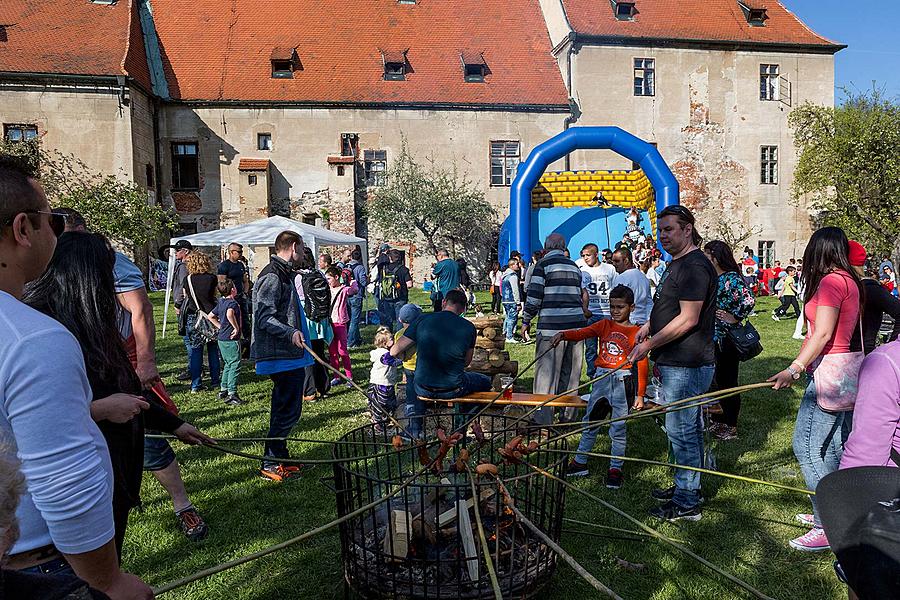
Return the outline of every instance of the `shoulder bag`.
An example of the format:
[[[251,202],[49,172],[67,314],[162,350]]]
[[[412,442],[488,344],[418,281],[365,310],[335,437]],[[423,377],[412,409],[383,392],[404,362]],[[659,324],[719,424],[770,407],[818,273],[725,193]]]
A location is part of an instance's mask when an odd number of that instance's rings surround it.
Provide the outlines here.
[[[861,365],[865,356],[864,351],[833,354],[823,354],[813,362],[813,377],[815,384],[817,405],[826,412],[845,412],[852,411],[854,407],[858,388],[858,378]],[[859,322],[860,344],[864,343],[861,318]]]
[[[751,359],[759,355],[763,350],[759,333],[749,321],[745,320],[743,324],[736,325],[728,329],[727,334],[727,338],[735,348],[739,361],[743,362]]]
[[[191,296],[197,310],[198,314],[194,324],[194,331],[199,341],[205,344],[216,340],[219,331],[209,318],[209,315],[201,309],[192,283],[191,276],[187,276],[187,280]]]

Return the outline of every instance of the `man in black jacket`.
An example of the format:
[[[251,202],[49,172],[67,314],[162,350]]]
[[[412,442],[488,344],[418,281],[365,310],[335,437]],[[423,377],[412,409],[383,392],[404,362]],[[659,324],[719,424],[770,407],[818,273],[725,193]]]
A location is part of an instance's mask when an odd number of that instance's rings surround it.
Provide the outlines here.
[[[299,265],[304,253],[304,245],[299,233],[283,230],[275,240],[275,253],[256,281],[253,292],[254,316],[252,327],[251,358],[256,361],[256,373],[269,376],[273,382],[268,438],[281,438],[289,436],[300,417],[305,379],[305,368],[313,363],[313,358],[303,347],[310,336],[294,284],[293,264]],[[269,440],[265,445],[265,457],[260,473],[262,477],[279,482],[296,475],[300,470],[298,466],[283,464],[280,459],[289,458],[286,441]]]

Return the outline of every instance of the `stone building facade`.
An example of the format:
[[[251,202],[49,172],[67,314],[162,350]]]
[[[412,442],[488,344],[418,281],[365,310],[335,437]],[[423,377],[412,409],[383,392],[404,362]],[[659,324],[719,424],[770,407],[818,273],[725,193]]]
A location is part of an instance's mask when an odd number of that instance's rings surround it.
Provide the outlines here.
[[[721,220],[755,233],[749,243],[783,259],[800,253],[811,226],[808,207],[790,202],[791,176],[796,159],[786,115],[801,102],[833,105],[833,54],[842,47],[814,34],[776,1],[757,7],[749,0],[604,1],[586,0],[459,0],[455,3],[375,0],[270,3],[236,0],[226,7],[216,0],[197,0],[189,9],[175,0],[101,0],[82,2],[7,0],[0,8],[0,118],[6,135],[38,135],[46,146],[75,155],[96,171],[119,174],[147,187],[151,200],[176,207],[183,232],[202,231],[278,214],[370,238],[370,248],[382,240],[368,228],[363,207],[405,144],[415,159],[458,168],[482,188],[502,220],[508,212],[508,186],[517,164],[537,145],[570,125],[616,125],[656,144],[681,183],[683,204],[699,209],[708,230]],[[618,157],[598,151],[574,153],[559,169],[631,168]],[[415,235],[406,240],[387,240],[411,251],[418,280],[432,261],[416,253]]]
[[[616,125],[656,145],[680,183],[680,202],[698,212],[703,232],[711,237],[725,229],[750,235],[745,243],[769,261],[801,256],[814,224],[805,201],[792,201],[791,186],[798,157],[787,118],[792,108],[806,102],[827,106],[834,105],[834,54],[843,47],[813,33],[779,3],[730,0],[654,2],[645,1],[600,3],[583,0],[541,0],[566,87],[579,108],[574,125]],[[612,153],[576,152],[571,158],[571,168],[630,168],[630,163]]]

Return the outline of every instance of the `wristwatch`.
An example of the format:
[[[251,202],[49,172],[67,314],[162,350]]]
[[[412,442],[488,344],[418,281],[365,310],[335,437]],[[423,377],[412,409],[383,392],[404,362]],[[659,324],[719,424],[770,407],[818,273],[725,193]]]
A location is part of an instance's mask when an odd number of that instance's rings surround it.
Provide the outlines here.
[[[787,368],[787,369],[793,380],[799,380],[801,376],[801,371],[797,370],[793,368],[793,364]]]

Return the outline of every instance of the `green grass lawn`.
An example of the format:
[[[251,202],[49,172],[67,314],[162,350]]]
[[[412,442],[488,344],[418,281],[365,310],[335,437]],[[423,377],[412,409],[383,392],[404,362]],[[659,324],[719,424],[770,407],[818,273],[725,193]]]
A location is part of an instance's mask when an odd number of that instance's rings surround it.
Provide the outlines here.
[[[169,498],[152,477],[144,477],[143,510],[132,513],[125,545],[124,567],[155,586],[290,538],[336,518],[334,495],[319,480],[331,475],[331,466],[315,467],[298,480],[278,485],[259,478],[253,461],[174,443],[190,496],[209,523],[210,535],[203,543],[191,544],[176,530]],[[608,465],[599,460],[590,463],[597,475],[576,483],[667,535],[684,541],[693,551],[774,598],[820,600],[846,597],[832,570],[830,553],[806,554],[791,550],[786,542],[805,531],[792,517],[811,508],[803,495],[704,475],[703,484],[706,501],[702,521],[670,524],[649,519],[650,489],[672,483],[668,468],[627,464],[625,485],[618,491],[606,490],[601,476]],[[648,539],[639,542],[564,534],[561,544],[595,576],[626,599],[740,598],[748,595],[703,566],[667,546]],[[337,528],[302,544],[171,592],[165,597],[192,600],[220,598],[267,600],[286,598],[343,598],[343,584]],[[805,487],[790,446],[800,389],[785,392],[757,391],[744,395],[738,440],[717,445],[718,469],[797,487]],[[190,396],[188,386],[173,379],[186,363],[184,345],[170,327],[168,338],[161,339],[162,294],[154,294],[158,318],[157,350],[160,370],[184,417],[216,438],[266,436],[270,383],[243,367],[239,392],[250,403],[237,409],[224,406],[213,391]],[[354,392],[340,391],[324,402],[306,404],[294,435],[330,441],[367,421],[364,399]],[[757,383],[786,366],[796,353],[800,343],[790,338],[795,322],[775,322],[768,316],[776,302],[761,298],[754,322],[763,337],[764,353],[743,366],[740,383]],[[666,437],[651,420],[638,420],[629,425],[628,455],[666,461]],[[630,523],[577,494],[567,493],[565,515],[575,519],[631,529]],[[543,597],[574,599],[599,597],[567,566],[560,566]],[[295,457],[330,458],[328,445],[291,444]],[[354,373],[359,382],[368,378],[368,346],[353,352]],[[534,345],[508,348],[524,367],[533,357]],[[616,565],[616,558],[646,565],[641,572],[628,572]],[[599,436],[597,452],[609,452],[608,437]],[[262,444],[246,444],[243,450],[260,455]],[[370,342],[375,328],[366,327],[363,338]],[[526,389],[532,383],[530,371],[521,380]],[[414,299],[427,305],[423,293]]]

